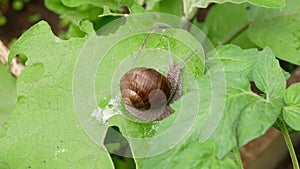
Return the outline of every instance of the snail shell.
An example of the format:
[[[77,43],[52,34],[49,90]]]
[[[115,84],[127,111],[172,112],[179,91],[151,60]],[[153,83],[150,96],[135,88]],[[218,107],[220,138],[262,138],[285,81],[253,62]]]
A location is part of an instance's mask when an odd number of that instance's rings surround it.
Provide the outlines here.
[[[162,102],[163,97],[169,98],[171,93],[171,85],[169,81],[161,74],[155,70],[150,68],[141,67],[135,68],[129,71],[122,77],[120,85],[121,89],[121,93],[125,104],[133,107],[140,110],[147,110],[151,108],[156,108],[166,104],[166,100]],[[150,100],[153,100],[152,104],[151,105]]]
[[[142,67],[131,69],[131,70],[124,74],[120,82],[120,88],[123,100],[125,104],[125,108],[134,115],[142,120],[151,121],[160,119],[165,110],[171,95],[171,85],[168,79],[154,69]],[[170,107],[166,109],[170,110]]]

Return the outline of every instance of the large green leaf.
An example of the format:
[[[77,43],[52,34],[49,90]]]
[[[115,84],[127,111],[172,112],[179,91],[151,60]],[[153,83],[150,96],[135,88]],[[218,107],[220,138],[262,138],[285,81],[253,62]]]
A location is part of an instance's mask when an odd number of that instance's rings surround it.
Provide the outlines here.
[[[100,30],[97,35],[93,32],[93,28],[90,22],[81,22],[81,30],[87,34],[82,38],[72,38],[68,40],[62,40],[53,35],[49,26],[44,22],[40,22],[23,34],[21,38],[14,44],[10,57],[10,61],[17,53],[28,57],[27,65],[18,81],[18,102],[12,116],[1,131],[0,144],[0,158],[2,163],[12,168],[23,168],[27,167],[36,168],[113,168],[112,162],[107,151],[102,142],[105,136],[108,125],[119,127],[121,132],[129,141],[134,157],[148,157],[143,155],[149,150],[158,148],[149,144],[142,149],[138,149],[139,143],[146,143],[152,140],[161,143],[162,135],[166,130],[170,134],[168,139],[172,139],[174,133],[181,134],[182,138],[171,144],[175,145],[189,134],[198,111],[193,111],[198,105],[195,78],[203,76],[204,67],[204,56],[202,48],[198,41],[186,31],[179,29],[171,29],[171,27],[180,28],[182,19],[164,15],[151,14],[143,18],[129,16],[116,22],[116,28],[109,27],[105,30]],[[136,66],[147,66],[152,67],[165,74],[169,64],[168,41],[170,39],[171,51],[175,62],[178,63],[198,48],[196,55],[186,62],[183,72],[184,96],[171,106],[177,111],[176,113],[161,122],[154,122],[146,123],[132,119],[121,103],[110,102],[117,100],[118,85],[120,78],[124,72],[131,68],[132,64],[136,60]],[[148,37],[147,43],[137,59],[136,54],[148,33],[156,23],[167,23]],[[110,114],[114,111],[122,113],[107,119],[103,123],[94,118],[95,112],[105,110]],[[87,108],[96,98],[95,105],[92,105],[91,109],[80,114],[80,108]],[[174,126],[177,130],[173,133],[169,129]],[[189,112],[189,116],[184,115],[185,111]],[[186,117],[193,121],[185,121]],[[95,94],[90,97],[89,92]]]
[[[284,98],[285,102],[285,106],[283,110],[283,116],[285,121],[289,126],[295,130],[300,131],[300,122],[299,124],[300,118],[300,100],[299,96],[300,90],[300,83],[298,83],[291,85],[287,90]]]
[[[274,1],[266,0],[183,0],[184,6],[184,11],[185,17],[189,19],[189,18],[193,17],[194,11],[195,13],[195,8],[205,8],[211,3],[216,3],[220,4],[222,3],[229,2],[238,4],[246,2],[248,2],[254,5],[265,7],[274,8],[283,7],[285,4],[285,0],[278,0]],[[238,16],[237,14],[236,16]]]
[[[8,121],[4,128],[0,130],[0,154],[1,164],[14,168],[114,168],[111,159],[103,142],[108,126],[116,126],[129,143],[133,157],[138,168],[153,168],[159,165],[158,161],[168,158],[164,168],[172,168],[176,164],[183,168],[198,159],[195,168],[205,166],[213,168],[235,168],[235,162],[226,156],[233,147],[242,145],[262,134],[274,123],[283,105],[282,100],[284,92],[285,80],[282,72],[271,50],[267,47],[264,51],[250,50],[243,50],[235,46],[225,46],[217,49],[219,57],[212,55],[207,58],[207,68],[208,72],[204,77],[204,53],[198,39],[180,28],[182,23],[180,19],[167,15],[147,14],[134,17],[130,15],[125,19],[121,19],[97,32],[96,36],[90,22],[81,22],[81,30],[87,34],[82,38],[72,38],[68,40],[62,40],[53,35],[48,25],[44,22],[39,23],[27,31],[13,46],[10,59],[19,53],[28,57],[26,68],[18,80],[18,102],[12,116]],[[176,64],[194,51],[198,52],[191,59],[186,62],[183,71],[183,96],[171,106],[176,110],[174,114],[159,122],[143,122],[131,117],[129,113],[125,110],[119,94],[119,82],[122,74],[133,67],[140,66],[152,67],[165,74],[169,66],[168,39],[170,43],[171,51]],[[213,79],[212,73],[225,70],[227,88],[225,110],[220,123],[211,138],[211,142],[200,144],[198,138],[206,128],[205,123],[209,118],[210,109],[221,105],[211,105],[214,96],[213,81],[221,82],[225,79]],[[265,95],[260,96],[250,91],[249,80],[253,80]],[[146,38],[148,37],[143,50],[139,50]],[[192,153],[196,155],[191,160],[187,159]],[[221,60],[223,67],[218,67]],[[199,37],[201,32],[196,32]]]
[[[16,102],[16,80],[10,73],[7,69],[5,65],[1,62],[0,63],[0,107],[0,129],[10,115],[12,111],[15,106]]]
[[[192,127],[198,112],[199,102],[197,95],[197,85],[195,78],[202,76],[204,71],[204,57],[202,48],[198,41],[189,33],[181,29],[170,29],[171,27],[180,28],[182,22],[180,18],[164,14],[153,13],[151,14],[142,14],[135,17],[126,16],[126,25],[122,25],[116,32],[105,36],[94,37],[82,52],[83,56],[79,58],[77,67],[79,76],[75,80],[80,85],[73,85],[74,90],[79,89],[78,100],[84,101],[93,96],[88,96],[88,94],[96,93],[97,104],[99,107],[99,112],[104,114],[109,112],[117,114],[107,120],[109,125],[118,127],[123,135],[127,138],[132,150],[133,157],[137,159],[159,154],[171,149],[188,135]],[[185,68],[183,71],[184,96],[178,101],[171,105],[175,109],[175,113],[169,117],[159,122],[152,122],[146,123],[130,117],[130,114],[125,110],[122,101],[120,105],[119,85],[122,75],[133,67],[151,67],[166,75],[169,64],[168,40],[170,41],[170,49],[176,63],[183,59],[197,49],[198,55],[194,56],[185,63]],[[89,112],[96,107],[89,102],[82,106],[78,107],[79,112],[83,112],[82,116],[83,122],[90,117],[84,112]],[[92,139],[97,140],[99,137],[99,132],[87,123],[86,127]],[[147,33],[158,23],[164,23],[161,27],[166,29],[159,29],[159,27],[150,34]],[[148,36],[145,47],[137,57],[137,52],[143,42]],[[92,74],[91,76],[96,78],[95,82],[86,74]],[[85,60],[85,55],[91,56],[89,60]],[[80,86],[81,81],[85,81],[85,84]],[[90,87],[95,83],[95,89]],[[98,115],[95,120],[99,122]],[[99,32],[107,32],[104,29]],[[136,162],[140,167],[140,161]],[[109,26],[107,30],[112,30]],[[86,108],[86,110],[81,109]]]
[[[245,48],[248,48],[258,46],[262,48],[267,46],[271,48],[278,58],[296,64],[300,64],[299,45],[300,44],[299,35],[300,25],[298,24],[299,18],[299,8],[300,4],[299,1],[288,0],[286,6],[281,9],[268,9],[251,5],[236,5],[228,4],[216,5],[210,12],[207,18],[207,23],[209,30],[209,36],[215,45],[219,45],[231,43],[239,45]]]
[[[216,131],[211,138],[217,145],[217,155],[220,159],[229,152],[234,146],[241,146],[245,144],[249,141],[265,133],[268,128],[273,125],[281,111],[283,105],[282,100],[285,89],[285,79],[281,69],[272,51],[268,48],[260,52],[256,50],[241,50],[240,48],[233,46],[225,46],[217,48],[217,51],[225,69],[227,90],[226,97],[226,102],[223,117]],[[260,90],[264,92],[266,96],[260,96],[252,92],[250,88],[250,80],[254,80]],[[214,57],[208,60],[208,64],[214,61]]]
[[[72,96],[72,71],[77,56],[82,46],[86,41],[88,37],[82,38],[72,39],[65,41],[54,36],[48,24],[42,21],[25,32],[12,48],[10,55],[10,59],[17,54],[22,54],[28,57],[27,66],[19,77],[17,82],[18,92],[18,101],[11,117],[7,122],[4,128],[1,129],[0,148],[0,158],[2,162],[11,168],[109,168],[113,168],[113,166],[108,153],[103,146],[99,146],[89,139],[80,125],[74,112]],[[85,22],[85,31],[92,25]],[[89,34],[94,34],[90,31]]]
[[[257,8],[250,7],[248,11],[250,26],[247,32],[249,37],[251,41],[261,47],[269,46],[273,50],[277,57],[286,61],[297,64],[300,64],[300,53],[299,55],[300,42],[299,38],[300,36],[299,32],[300,28],[299,20],[300,14],[299,12],[300,8],[300,2],[298,1],[288,0],[286,6],[281,10]]]
[[[224,3],[226,4],[218,5],[214,6],[209,12],[205,23],[208,27],[208,36],[209,38],[215,46],[222,45],[230,43],[239,45],[243,48],[249,48],[256,47],[249,39],[245,31],[248,27],[249,22],[246,11],[246,5],[238,5],[230,3]]]

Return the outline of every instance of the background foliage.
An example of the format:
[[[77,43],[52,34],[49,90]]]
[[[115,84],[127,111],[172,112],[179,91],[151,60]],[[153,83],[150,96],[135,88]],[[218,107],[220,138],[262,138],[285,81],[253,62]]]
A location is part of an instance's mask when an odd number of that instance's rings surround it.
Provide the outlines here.
[[[300,39],[300,34],[299,14],[300,2],[295,0],[184,0],[105,0],[101,1],[91,0],[45,0],[47,8],[57,13],[68,25],[68,31],[59,38],[52,33],[50,26],[44,21],[39,22],[25,32],[12,46],[9,61],[17,55],[27,56],[26,67],[17,81],[9,75],[4,65],[0,64],[0,126],[0,168],[69,168],[187,168],[241,168],[239,154],[233,153],[235,149],[262,135],[281,118],[281,123],[287,124],[295,133],[300,131],[300,101],[299,97],[300,85],[297,83],[286,89],[286,83],[289,73],[282,69],[279,63],[284,61],[291,65],[300,65],[299,51]],[[134,147],[124,138],[119,138],[118,142],[112,142],[107,139],[98,144],[91,140],[80,125],[76,115],[73,103],[72,88],[73,71],[77,59],[86,42],[101,28],[108,23],[128,14],[145,13],[148,12],[162,12],[178,16],[193,23],[206,34],[216,49],[206,53],[205,63],[193,60],[193,64],[189,63],[187,67],[194,70],[195,79],[200,87],[201,99],[199,106],[201,107],[192,130],[182,142],[163,154],[147,158],[136,158]],[[217,59],[223,65],[226,83],[226,99],[224,113],[221,120],[212,136],[203,142],[200,136],[208,116],[211,99],[211,73],[219,71]],[[117,128],[123,136],[133,136],[138,138],[153,137],[159,133],[159,129],[164,129],[171,125],[176,115],[159,122],[141,123],[125,120],[121,115],[109,119],[107,136],[111,128]],[[130,39],[130,44],[137,44],[131,46],[125,41],[117,47],[115,52],[119,57],[115,62],[124,59],[123,52],[137,48],[142,42],[144,36],[139,35]],[[110,152],[121,149],[124,144],[132,158],[124,157],[120,158]],[[210,4],[211,8],[204,22],[199,23],[197,19],[197,12],[207,8]],[[101,75],[99,71],[96,82],[100,91],[109,78]],[[171,38],[171,43],[175,46],[172,51],[184,58],[184,49],[176,47],[177,41]],[[104,98],[98,97],[99,107],[106,105],[113,96],[108,96]],[[108,64],[101,67],[109,72],[114,72],[114,66]],[[251,90],[250,82],[254,83],[261,92],[257,94]],[[166,44],[152,44],[150,39],[149,47],[166,47]],[[141,21],[140,25],[130,25],[137,28],[143,26]],[[159,37],[154,37],[153,42],[159,41]],[[178,108],[175,102],[174,107]]]

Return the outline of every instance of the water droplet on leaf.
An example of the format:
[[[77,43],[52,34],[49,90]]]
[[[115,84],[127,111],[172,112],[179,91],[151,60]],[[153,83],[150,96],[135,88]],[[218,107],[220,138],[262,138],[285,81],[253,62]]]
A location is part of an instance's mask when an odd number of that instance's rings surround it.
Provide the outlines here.
[[[118,94],[118,95],[111,99],[107,105],[104,108],[98,107],[91,113],[92,121],[96,121],[99,124],[104,124],[106,122],[112,117],[116,115],[121,114],[121,112],[119,108],[118,109],[121,98],[120,94]]]

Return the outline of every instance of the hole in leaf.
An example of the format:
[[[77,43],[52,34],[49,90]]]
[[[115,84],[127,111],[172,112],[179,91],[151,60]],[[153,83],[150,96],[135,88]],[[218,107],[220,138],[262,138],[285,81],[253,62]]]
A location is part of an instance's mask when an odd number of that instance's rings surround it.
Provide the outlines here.
[[[94,24],[94,29],[97,30],[96,35],[100,36],[104,36],[115,33],[120,27],[126,23],[127,19],[124,17],[120,18],[116,20],[115,21],[114,19],[113,24],[106,24],[112,21],[114,18],[115,17],[106,16],[108,17],[102,17],[101,20],[100,24]]]
[[[120,132],[119,128],[116,126],[111,126],[113,127],[109,127],[107,133],[105,137],[104,144],[107,149],[110,153],[110,155],[115,166],[115,168],[135,168],[135,163],[132,157],[132,154],[130,146],[127,140],[122,135]]]
[[[256,82],[251,81],[250,83],[251,87],[251,91],[260,96],[264,98],[266,98],[265,95],[265,93],[258,89],[258,88],[255,83]]]
[[[15,57],[19,58],[17,59],[17,63],[18,63],[22,62],[20,63],[25,64],[28,59],[29,58],[25,55],[23,54],[19,54]]]
[[[278,58],[280,66],[283,70],[288,72],[291,73],[296,69],[298,68],[298,65],[293,64],[283,60],[279,59]]]

